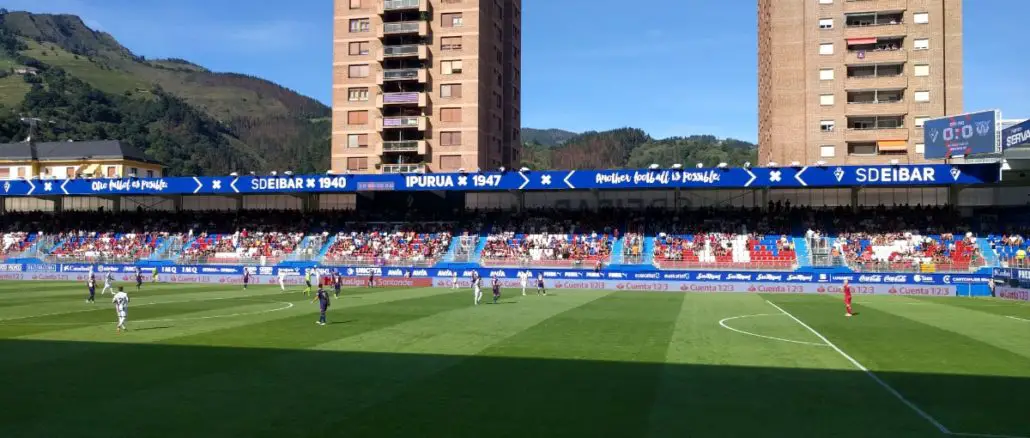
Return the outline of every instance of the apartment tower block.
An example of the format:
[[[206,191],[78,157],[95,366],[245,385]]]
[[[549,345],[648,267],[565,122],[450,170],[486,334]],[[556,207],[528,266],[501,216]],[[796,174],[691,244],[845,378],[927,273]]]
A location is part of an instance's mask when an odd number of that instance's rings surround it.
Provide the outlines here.
[[[831,164],[923,163],[923,122],[928,119],[962,112],[962,0],[759,0],[758,16],[759,82],[759,164],[797,162],[807,165],[822,161]]]
[[[419,173],[511,167],[520,161],[521,0],[335,0],[333,83],[332,168],[334,172],[381,173]]]

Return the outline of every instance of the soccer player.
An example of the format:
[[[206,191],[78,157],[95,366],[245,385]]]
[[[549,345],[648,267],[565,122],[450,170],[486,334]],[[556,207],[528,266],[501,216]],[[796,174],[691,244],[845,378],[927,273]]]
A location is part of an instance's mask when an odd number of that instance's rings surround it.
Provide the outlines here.
[[[454,290],[458,289],[458,275],[456,271],[452,273],[452,290]]]
[[[89,294],[87,298],[86,302],[95,304],[95,289],[96,285],[95,278],[91,276],[87,281],[87,285]]]
[[[850,318],[853,314],[852,309],[852,294],[848,279],[844,279],[843,288],[844,300],[846,308],[846,316]]]
[[[474,293],[474,305],[478,305],[480,303],[482,296],[480,277],[477,271],[473,271],[472,278],[472,286]]]
[[[537,282],[537,291],[538,295],[547,295],[546,290],[544,284],[544,279],[542,273],[538,273]]]
[[[285,292],[286,291],[285,284],[286,275],[284,271],[280,270],[278,274],[278,281],[281,288],[281,291]]]
[[[341,290],[342,284],[342,277],[338,271],[334,271],[332,276],[332,280],[336,298],[339,298]]]
[[[142,272],[139,267],[136,267],[135,273],[136,285],[137,292],[139,292],[143,283],[143,279]]]
[[[305,295],[306,296],[310,296],[311,292],[312,284],[312,271],[314,270],[309,269],[305,274],[305,279],[306,287],[304,291]]]
[[[520,271],[518,274],[522,290],[522,295],[525,297],[528,284],[529,278],[531,274],[527,271]]]
[[[326,313],[330,305],[328,293],[319,285],[316,296],[312,301],[313,304],[315,300],[319,301],[320,312],[320,316],[317,324],[322,325],[326,325]]]
[[[375,272],[371,270],[368,279],[368,287],[370,288],[374,288],[375,286]]]
[[[109,289],[113,295],[116,292],[113,286],[114,278],[113,274],[110,272],[108,272],[104,279],[105,283],[104,287],[102,290],[101,295],[104,295]]]
[[[118,292],[114,294],[112,301],[114,303],[118,319],[117,332],[120,333],[124,330],[127,330],[126,324],[127,312],[127,308],[129,301],[129,297],[124,291],[122,287],[118,287]]]
[[[249,284],[250,276],[250,271],[248,268],[244,268],[243,281],[243,290],[247,290]]]
[[[495,274],[492,279],[492,280],[493,304],[497,304],[499,300],[500,296],[500,281]]]
[[[159,280],[158,275],[159,273],[157,268],[154,268],[152,272],[152,283],[157,283]]]

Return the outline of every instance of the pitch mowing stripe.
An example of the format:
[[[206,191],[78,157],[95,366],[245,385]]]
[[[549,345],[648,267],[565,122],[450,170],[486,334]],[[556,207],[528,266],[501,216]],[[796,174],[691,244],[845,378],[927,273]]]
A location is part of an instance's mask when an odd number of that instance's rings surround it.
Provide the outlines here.
[[[470,306],[471,292],[459,293],[463,305],[454,309],[311,347],[312,350],[293,351],[269,364],[247,371],[247,379],[264,381],[267,376],[289,379],[296,384],[289,392],[289,399],[284,399],[280,391],[272,389],[243,404],[232,403],[236,412],[242,408],[262,417],[262,422],[256,422],[246,415],[218,420],[220,425],[236,435],[250,437],[296,435],[298,430],[309,430],[312,436],[340,433],[349,427],[337,423],[345,416],[353,415],[346,423],[359,420],[360,409],[382,402],[393,403],[389,399],[417,381],[429,378],[481,351],[548,318],[590,302],[610,292],[579,291],[559,296],[540,297],[534,296],[505,298],[507,304]],[[176,417],[202,419],[225,404],[225,400],[208,398],[195,400],[177,411]],[[214,390],[220,393],[232,393],[236,384],[224,378],[211,377],[185,386],[201,392]],[[305,405],[303,417],[290,410],[267,410],[267,404],[303,404],[306,400],[328,398],[331,402]],[[316,380],[297,384],[296,368],[318,370]],[[394,346],[400,351],[387,353],[339,351],[343,348],[389,349]],[[337,354],[315,356],[326,358],[310,365],[312,355],[330,349]],[[323,386],[345,390],[326,392]],[[173,395],[150,394],[155,399]],[[432,354],[411,354],[424,351]],[[173,391],[182,391],[180,384]],[[277,387],[280,382],[269,382]]]
[[[948,303],[952,301],[962,301],[962,298],[947,298],[949,299],[921,300],[924,305],[914,306],[895,305],[891,303],[871,302],[867,304],[868,307],[927,325],[995,347],[1006,350],[1010,353],[1021,356],[1027,360],[1030,367],[1030,329],[1019,321],[1004,317],[1006,313],[999,313]]]
[[[296,306],[281,312],[272,312],[241,317],[174,322],[145,323],[141,324],[129,320],[134,329],[128,333],[118,335],[113,330],[101,329],[93,326],[48,332],[32,336],[27,336],[21,339],[34,339],[81,341],[90,341],[60,344],[60,348],[53,348],[42,351],[31,351],[31,354],[13,354],[6,356],[4,360],[15,366],[26,366],[43,361],[54,360],[78,361],[71,355],[80,354],[104,354],[100,351],[106,348],[116,348],[110,343],[136,343],[159,342],[180,337],[199,335],[214,331],[256,324],[296,315],[315,315],[316,307],[300,293],[281,294],[276,292],[261,296],[277,300],[281,299],[293,302]],[[407,299],[416,296],[424,296],[447,293],[447,291],[435,289],[401,290],[393,291],[376,289],[375,294],[367,294],[361,297],[354,295],[347,297],[342,301],[334,301],[334,309],[374,305]],[[184,314],[188,317],[196,314]]]
[[[807,330],[769,306],[761,295],[729,294],[713,295],[688,295],[684,300],[667,354],[659,396],[653,408],[648,437],[719,436],[799,436],[867,437],[877,432],[893,436],[926,436],[927,426],[905,412],[900,416],[879,388],[871,387],[866,376],[841,369],[845,367],[836,353],[830,349],[745,336],[720,327],[717,322],[726,315],[772,313],[760,321],[765,332],[784,338],[822,342]],[[864,414],[856,417],[856,410]]]
[[[683,294],[615,293],[559,314],[517,334],[460,363],[411,386],[397,396],[330,425],[328,429],[346,430],[347,436],[437,436],[460,437],[505,436],[639,436],[646,427],[649,409],[654,399],[663,359]],[[453,421],[456,414],[471,421]],[[565,295],[579,292],[560,291]]]
[[[1012,316],[1017,318],[1030,319],[1030,303],[1026,302],[1007,300],[992,298],[958,298],[950,299],[924,300],[932,303],[952,306],[965,309],[977,311],[999,316],[1007,317]]]
[[[106,379],[83,379],[81,374],[67,372],[68,363],[63,361],[45,362],[31,368],[32,375],[48,376],[44,385],[26,380],[7,385],[5,391],[22,395],[16,408],[0,412],[0,423],[12,431],[11,436],[53,436],[60,431],[77,430],[81,427],[97,427],[95,413],[82,410],[82,406],[123,406],[128,414],[118,429],[134,430],[133,419],[160,418],[163,433],[170,436],[185,435],[196,430],[196,422],[183,422],[175,416],[178,403],[197,404],[200,400],[183,400],[190,397],[221,400],[217,409],[234,409],[263,395],[262,411],[303,406],[306,400],[289,398],[297,386],[311,385],[319,373],[333,371],[314,360],[298,360],[297,351],[282,348],[303,349],[337,338],[355,335],[426,316],[451,308],[463,297],[448,294],[355,308],[351,310],[353,323],[321,327],[314,325],[314,315],[304,315],[171,340],[182,344],[215,343],[234,338],[249,347],[263,346],[272,348],[199,348],[188,345],[156,344],[145,345],[131,344],[112,345],[96,354],[82,354],[75,357],[74,368],[84,370],[118,370],[118,385]],[[203,420],[211,425],[210,415],[217,410],[207,410]],[[256,387],[263,387],[261,393],[250,393]],[[249,419],[261,424],[260,416]],[[42,343],[39,348],[46,348],[50,343]],[[124,364],[140,364],[128,368]],[[328,389],[319,385],[319,392]],[[298,418],[307,421],[302,413]]]
[[[1026,434],[1025,406],[1030,405],[1030,361],[1009,351],[936,327],[867,306],[858,309],[858,315],[852,318],[842,317],[839,301],[814,297],[806,302],[794,298],[783,304],[782,296],[768,296],[771,300],[813,328],[865,366],[888,385],[952,431],[973,432],[1017,436]],[[980,412],[991,412],[988,417]]]

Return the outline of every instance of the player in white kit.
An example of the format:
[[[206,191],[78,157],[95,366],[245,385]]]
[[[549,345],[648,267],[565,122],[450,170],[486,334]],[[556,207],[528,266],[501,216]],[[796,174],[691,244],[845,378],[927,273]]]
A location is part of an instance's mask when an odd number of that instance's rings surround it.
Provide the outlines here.
[[[452,273],[452,289],[456,290],[457,288],[458,290],[458,276],[457,272],[453,272],[455,273]]]
[[[118,292],[114,294],[112,301],[114,303],[118,319],[117,331],[120,332],[126,329],[127,308],[129,301],[128,295],[127,295],[120,286]]]
[[[101,295],[103,295],[109,291],[113,294],[116,292],[113,286],[114,278],[112,273],[108,272],[104,279],[104,287],[102,290]]]
[[[286,275],[284,271],[280,270],[278,274],[278,281],[280,285],[282,291],[286,292],[285,283]]]
[[[526,294],[526,290],[528,286],[528,282],[530,275],[529,271],[520,271],[518,275],[520,282],[522,290],[522,295],[525,296]]]
[[[472,278],[472,282],[474,293],[474,304],[477,305],[480,303],[482,296],[480,277],[478,273],[474,271]]]

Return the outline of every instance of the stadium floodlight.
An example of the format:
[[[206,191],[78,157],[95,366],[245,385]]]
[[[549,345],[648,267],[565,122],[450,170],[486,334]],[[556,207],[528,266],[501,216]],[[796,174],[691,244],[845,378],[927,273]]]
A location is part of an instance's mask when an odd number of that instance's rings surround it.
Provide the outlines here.
[[[720,162],[718,165],[718,168],[722,169],[726,169],[728,167],[728,163],[724,162]]]
[[[293,172],[291,171],[286,171],[285,170],[284,175],[288,176],[292,176],[293,174]]]
[[[462,173],[460,174],[466,173],[466,169],[462,167],[458,169],[458,173]]]
[[[682,169],[682,164],[676,163],[672,165],[671,168],[677,170]]]
[[[895,165],[895,166],[899,164],[899,160],[897,159],[891,159],[890,162],[891,165]]]
[[[752,165],[751,162],[747,161],[743,164],[743,167],[746,169],[750,169]]]
[[[778,163],[770,161],[767,165],[767,167],[774,168],[779,166]]]
[[[527,167],[521,167],[519,171],[523,173],[530,172],[530,169]]]
[[[326,175],[334,175],[335,173],[332,169],[326,171]]]
[[[801,163],[798,161],[792,161],[791,164],[792,167],[801,167]]]
[[[696,164],[696,168],[700,169],[704,167],[704,164],[699,162],[699,163]]]
[[[250,176],[256,176],[256,172],[255,171],[251,171],[249,172]]]
[[[498,169],[498,171],[502,173],[506,172],[506,167],[502,166],[501,165]]]
[[[826,166],[827,162],[823,160],[820,160],[815,163],[818,166],[822,167]]]
[[[270,172],[270,175],[273,176],[277,176],[278,174],[278,172],[273,170],[273,171]]]
[[[652,163],[649,167],[650,170],[659,170],[660,168],[660,166],[658,164],[654,163]]]
[[[240,175],[236,172],[232,172],[228,175],[233,177],[237,177]]]

